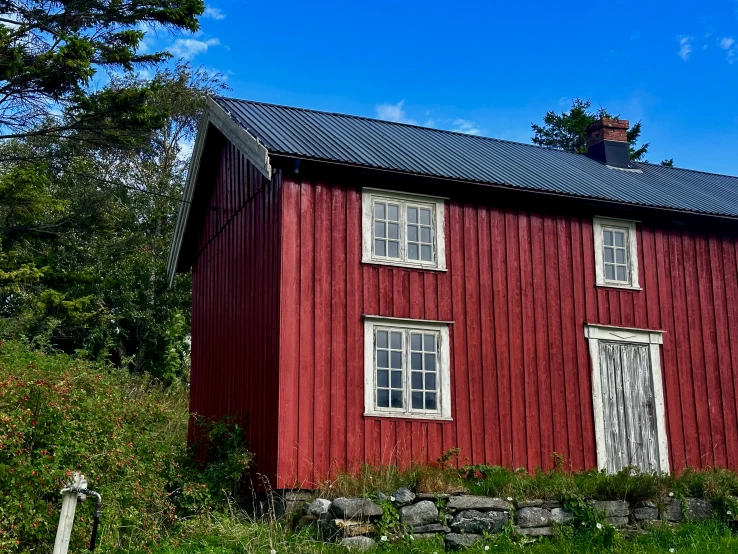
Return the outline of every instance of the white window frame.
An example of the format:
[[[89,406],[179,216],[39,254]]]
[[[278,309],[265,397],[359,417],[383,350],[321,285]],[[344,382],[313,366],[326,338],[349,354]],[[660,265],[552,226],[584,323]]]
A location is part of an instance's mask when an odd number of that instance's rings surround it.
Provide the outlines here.
[[[605,428],[600,365],[600,341],[649,345],[651,374],[653,386],[654,400],[654,413],[658,445],[659,467],[661,472],[669,472],[668,444],[666,430],[665,410],[661,369],[660,347],[663,343],[663,331],[592,324],[585,324],[584,333],[588,340],[590,356],[592,363],[592,391],[597,457],[598,469],[602,470],[607,468],[607,460],[605,438]]]
[[[372,316],[364,315],[364,416],[451,421],[449,322]],[[377,330],[400,330],[404,332],[412,331],[436,333],[438,338],[437,383],[437,395],[438,409],[434,411],[412,409],[410,400],[409,383],[411,376],[407,355],[408,347],[405,343],[404,360],[405,381],[404,386],[404,408],[378,408],[376,404],[375,357],[375,332]]]
[[[640,290],[638,270],[638,256],[636,226],[637,221],[631,220],[607,218],[597,216],[593,220],[596,278],[596,286],[635,290]],[[626,252],[626,262],[628,273],[628,281],[610,280],[606,279],[604,257],[604,239],[603,232],[609,228],[627,231]]]
[[[362,188],[362,262],[366,263],[441,271],[446,271],[446,265],[444,217],[445,199],[440,197],[422,195],[370,188]],[[399,246],[400,258],[392,258],[384,256],[375,256],[374,251],[374,201],[384,201],[400,204]],[[407,259],[406,214],[407,205],[427,207],[431,209],[431,216],[433,260],[427,261]]]

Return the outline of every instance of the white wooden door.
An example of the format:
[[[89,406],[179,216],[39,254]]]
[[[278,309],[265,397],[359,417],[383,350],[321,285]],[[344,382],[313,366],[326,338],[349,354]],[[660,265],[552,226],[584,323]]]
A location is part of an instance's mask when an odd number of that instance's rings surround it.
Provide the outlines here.
[[[599,365],[602,395],[602,402],[607,471],[613,473],[629,466],[648,472],[664,471],[660,466],[654,391],[649,345],[618,342],[599,341]]]

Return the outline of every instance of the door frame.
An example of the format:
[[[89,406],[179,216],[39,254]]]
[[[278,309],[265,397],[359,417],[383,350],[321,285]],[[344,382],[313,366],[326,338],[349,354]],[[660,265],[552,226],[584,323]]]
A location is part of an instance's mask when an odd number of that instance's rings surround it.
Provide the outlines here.
[[[590,356],[592,363],[592,393],[598,470],[606,469],[607,458],[605,440],[605,425],[603,412],[602,389],[600,366],[600,341],[643,344],[649,345],[651,374],[653,387],[659,466],[661,472],[669,472],[669,466],[668,445],[665,420],[665,409],[662,380],[660,347],[663,343],[663,331],[594,324],[584,324],[584,336],[588,339]]]

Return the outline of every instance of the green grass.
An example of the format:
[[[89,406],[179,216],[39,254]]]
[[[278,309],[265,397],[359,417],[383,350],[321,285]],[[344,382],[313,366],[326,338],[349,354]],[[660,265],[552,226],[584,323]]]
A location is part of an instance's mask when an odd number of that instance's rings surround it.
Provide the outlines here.
[[[465,551],[471,553],[523,553],[538,554],[559,553],[666,554],[673,548],[675,553],[714,554],[738,552],[738,536],[725,525],[716,521],[670,527],[654,528],[650,534],[632,539],[617,534],[614,544],[606,548],[594,537],[590,538],[585,532],[574,538],[563,538],[528,540],[515,539],[504,535],[489,536]],[[188,524],[181,528],[182,536],[170,540],[154,549],[153,554],[222,554],[259,552],[268,553],[273,549],[278,554],[346,554],[346,549],[337,544],[327,544],[316,540],[309,531],[292,533],[276,522],[263,523],[230,517],[218,516]],[[443,538],[412,541],[408,539],[397,542],[378,543],[373,552],[380,553],[384,552],[402,554],[439,554],[443,552]]]

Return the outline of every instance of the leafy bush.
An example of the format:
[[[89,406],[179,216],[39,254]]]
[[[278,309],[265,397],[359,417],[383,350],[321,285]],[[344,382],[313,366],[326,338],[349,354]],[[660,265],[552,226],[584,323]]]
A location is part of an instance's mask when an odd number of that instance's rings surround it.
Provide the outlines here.
[[[75,470],[86,475],[89,487],[102,493],[104,508],[99,541],[101,549],[139,547],[161,538],[172,524],[183,516],[211,511],[233,488],[248,461],[243,449],[234,446],[239,429],[228,432],[218,426],[220,437],[233,441],[228,454],[216,464],[202,469],[193,462],[185,447],[188,415],[187,392],[184,388],[171,387],[166,391],[148,377],[131,377],[128,373],[81,361],[65,355],[46,355],[18,342],[0,343],[0,498],[0,548],[24,552],[46,553],[52,550],[61,501],[60,490]],[[70,551],[80,550],[90,538],[92,507],[89,503],[78,505]]]

